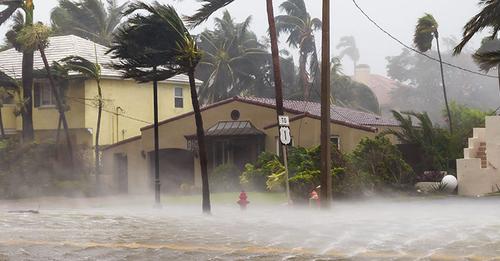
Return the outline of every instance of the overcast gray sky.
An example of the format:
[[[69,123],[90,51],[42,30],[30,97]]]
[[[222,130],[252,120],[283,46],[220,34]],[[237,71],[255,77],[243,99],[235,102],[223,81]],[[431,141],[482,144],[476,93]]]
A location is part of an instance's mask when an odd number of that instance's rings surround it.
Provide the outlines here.
[[[383,27],[397,37],[407,43],[411,43],[413,31],[417,18],[427,12],[433,14],[440,24],[440,33],[442,37],[454,36],[459,37],[463,26],[479,9],[477,5],[478,0],[357,0],[360,6],[376,21]],[[386,74],[386,57],[399,54],[402,48],[373,26],[355,7],[351,0],[331,0],[332,6],[332,33],[333,37],[332,48],[332,56],[339,52],[334,48],[340,36],[355,35],[361,56],[360,63],[365,63],[371,66],[373,72],[384,75]],[[259,36],[263,36],[267,29],[267,20],[264,0],[239,0],[228,6],[229,11],[240,21],[248,16],[253,16],[252,28]],[[57,0],[35,0],[36,7],[35,14],[35,20],[49,23],[50,11],[57,4]],[[199,6],[199,2],[192,0],[179,1],[175,0],[159,0],[159,2],[173,4],[181,14],[192,14]],[[305,0],[311,16],[321,18],[321,0]],[[352,63],[348,58],[344,58],[344,67],[347,74],[352,73]],[[275,0],[275,15],[280,13],[278,7],[282,0]],[[206,27],[210,27],[213,23],[209,22],[193,32],[196,32]],[[479,45],[480,39],[475,39],[471,48]],[[4,35],[6,29],[4,25],[0,30],[0,34]]]

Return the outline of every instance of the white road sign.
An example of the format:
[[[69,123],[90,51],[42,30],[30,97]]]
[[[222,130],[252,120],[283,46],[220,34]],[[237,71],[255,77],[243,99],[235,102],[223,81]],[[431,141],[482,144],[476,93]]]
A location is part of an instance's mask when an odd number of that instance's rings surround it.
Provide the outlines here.
[[[289,126],[289,117],[287,116],[279,116],[279,125],[282,126]]]
[[[279,134],[280,141],[282,145],[290,145],[291,141],[291,137],[290,128],[288,127],[280,127]]]

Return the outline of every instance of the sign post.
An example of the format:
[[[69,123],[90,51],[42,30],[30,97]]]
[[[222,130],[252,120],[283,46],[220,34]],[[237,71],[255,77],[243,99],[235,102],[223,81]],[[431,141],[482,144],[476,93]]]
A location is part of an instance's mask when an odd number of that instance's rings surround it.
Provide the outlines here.
[[[289,126],[289,117],[287,116],[279,116],[279,136],[280,142],[282,146],[284,164],[285,168],[285,181],[286,195],[288,204],[292,203],[290,195],[289,177],[288,164],[287,153],[288,155],[288,145],[290,145],[292,140],[291,138],[291,134]]]

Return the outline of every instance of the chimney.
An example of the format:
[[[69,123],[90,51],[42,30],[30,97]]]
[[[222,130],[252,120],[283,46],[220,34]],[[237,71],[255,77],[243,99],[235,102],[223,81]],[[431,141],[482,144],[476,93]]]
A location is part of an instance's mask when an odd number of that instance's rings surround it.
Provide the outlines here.
[[[361,65],[357,65],[356,68],[354,75],[354,80],[361,83],[366,84],[368,84],[370,75],[371,75],[371,70],[369,65],[363,64],[359,64]]]

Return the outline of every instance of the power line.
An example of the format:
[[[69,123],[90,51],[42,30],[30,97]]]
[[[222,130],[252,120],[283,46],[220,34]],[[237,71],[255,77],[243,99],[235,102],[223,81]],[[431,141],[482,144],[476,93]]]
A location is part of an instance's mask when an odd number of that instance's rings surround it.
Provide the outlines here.
[[[102,110],[105,112],[115,115],[121,116],[121,117],[136,121],[147,124],[151,124],[152,123],[141,119],[126,115],[127,114],[120,113],[122,114],[117,114],[116,112],[108,110],[103,108]],[[82,104],[86,106],[94,108],[98,108],[98,106],[97,105],[89,104],[83,101],[80,100],[82,99],[66,96],[66,98]]]
[[[374,25],[380,30],[392,39],[404,47],[414,52],[434,61],[439,62],[440,62],[439,59],[433,57],[410,46],[406,44],[394,36],[386,30],[383,28],[375,21],[360,7],[356,1],[357,0],[352,0],[352,1],[358,10]],[[443,64],[447,65],[453,68],[460,70],[477,75],[485,77],[493,78],[497,79],[500,77],[483,73],[482,73],[465,68],[443,61]]]

